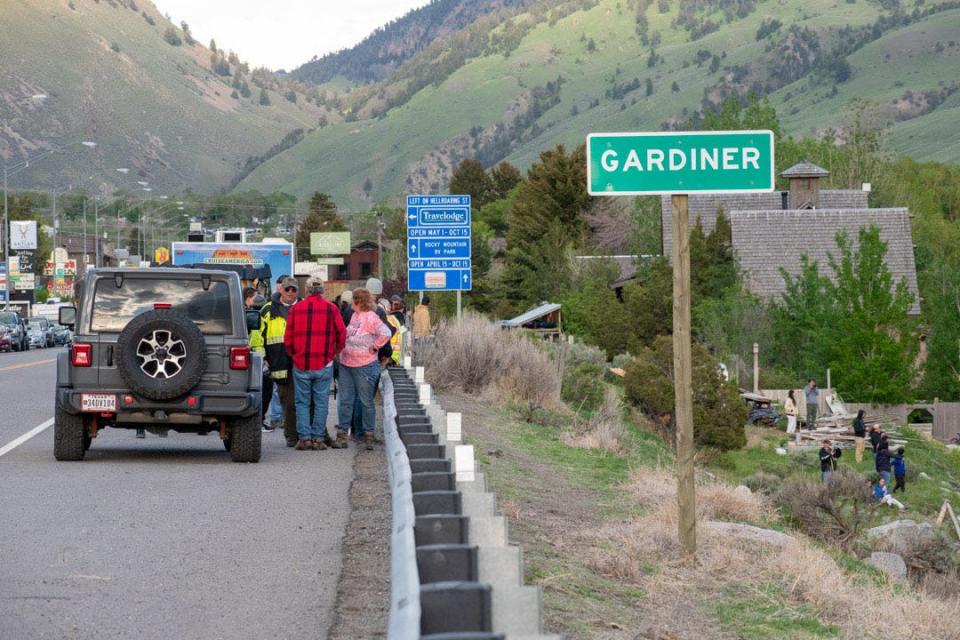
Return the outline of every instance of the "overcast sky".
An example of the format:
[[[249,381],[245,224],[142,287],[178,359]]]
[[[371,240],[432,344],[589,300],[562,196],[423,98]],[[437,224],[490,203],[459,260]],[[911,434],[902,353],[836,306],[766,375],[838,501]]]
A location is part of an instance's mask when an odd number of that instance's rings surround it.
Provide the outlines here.
[[[375,29],[415,8],[428,4],[429,0],[279,0],[272,2],[261,0],[153,0],[159,10],[171,17],[176,24],[186,20],[194,36],[205,45],[214,37],[219,47],[235,50],[242,59],[256,66],[290,70],[308,61],[313,57],[354,45]]]

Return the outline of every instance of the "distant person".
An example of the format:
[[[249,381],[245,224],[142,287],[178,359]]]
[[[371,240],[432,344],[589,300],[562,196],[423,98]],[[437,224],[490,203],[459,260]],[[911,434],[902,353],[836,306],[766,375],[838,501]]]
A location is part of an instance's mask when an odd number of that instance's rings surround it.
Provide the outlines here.
[[[865,445],[866,427],[864,421],[864,410],[860,409],[852,424],[854,433],[855,451],[855,461],[858,463],[862,462]]]
[[[257,296],[257,292],[255,288],[251,287],[246,287],[243,291],[243,298],[244,302],[245,310],[254,310],[254,302]]]
[[[881,441],[878,447],[875,462],[875,469],[880,476],[885,480],[887,486],[889,487],[892,467],[892,461],[888,443]]]
[[[381,279],[370,277],[366,282],[366,289],[373,295],[377,307],[383,310],[384,314],[388,314],[391,310],[389,301],[383,297],[383,285]]]
[[[279,395],[279,388],[271,382],[272,391],[268,402],[269,416],[269,422],[264,422],[264,432],[272,432],[274,429],[284,425],[282,405]],[[280,295],[282,291],[282,282],[291,276],[282,273],[275,281],[275,290],[264,304],[270,304],[274,301],[279,301]],[[264,358],[265,366],[269,369],[266,358]],[[261,310],[265,306],[261,303]],[[268,397],[264,394],[264,398]]]
[[[297,280],[287,276],[281,283],[281,292],[262,308],[260,313],[261,317],[260,331],[263,335],[265,348],[266,359],[283,414],[284,435],[288,446],[293,448],[297,443],[295,396],[291,380],[291,372],[292,362],[284,346],[284,338],[286,331],[286,325],[290,310],[298,301],[298,289]],[[271,426],[276,427],[271,417]]]
[[[806,420],[808,429],[815,429],[817,417],[819,397],[819,391],[813,378],[810,378],[807,385],[804,390],[806,398]]]
[[[390,299],[390,314],[395,316],[402,325],[406,324],[406,308],[401,296],[394,294]]]
[[[399,295],[394,295],[391,299],[391,311],[387,318],[393,334],[390,341],[392,351],[391,358],[393,364],[399,365],[401,361],[401,356],[403,349],[403,344],[407,330],[405,326],[405,308]]]
[[[787,416],[787,434],[793,434],[796,432],[797,420],[797,408],[794,396],[794,390],[790,389],[788,392],[784,407],[785,412]]]
[[[875,423],[872,426],[869,434],[869,438],[871,443],[872,453],[874,457],[876,457],[877,451],[883,435],[880,429],[880,425]]]
[[[346,344],[339,357],[340,368],[338,404],[339,430],[344,433],[350,428],[354,416],[356,401],[360,403],[358,438],[362,440],[368,450],[373,448],[376,415],[374,403],[374,396],[380,375],[379,350],[391,337],[390,330],[374,311],[374,297],[368,290],[361,288],[353,292],[353,314],[346,330]]]
[[[346,432],[337,432],[336,442],[330,438],[326,427],[330,389],[333,380],[334,360],[345,344],[346,334],[339,309],[324,298],[324,284],[321,278],[311,277],[306,281],[307,298],[290,309],[285,332],[284,345],[292,360],[296,410],[297,450],[323,450],[327,448],[347,448]]]
[[[831,448],[831,440],[824,440],[819,451],[819,456],[821,475],[821,480],[824,484],[828,484],[831,480],[832,474],[836,469],[836,461],[840,456],[840,450]]]
[[[873,487],[873,493],[874,499],[881,503],[896,507],[900,510],[903,510],[907,507],[890,495],[888,490],[888,486],[884,478],[879,477]]]
[[[429,307],[430,303],[430,299],[427,295],[423,295],[421,302],[415,307],[413,318],[413,332],[414,338],[424,338],[431,335],[431,323]]]
[[[353,298],[352,290],[346,290],[341,295],[341,299],[340,310],[342,319],[345,325],[349,325],[353,310],[352,306]]]
[[[264,334],[262,328],[250,331],[248,343],[252,353],[260,355],[262,360],[261,399],[261,419],[263,431],[268,433],[274,430],[267,418],[274,391],[274,384],[269,372],[269,367],[267,363],[264,340]],[[260,311],[264,303],[263,296],[250,287],[244,291],[246,311]],[[249,291],[253,291],[253,295],[248,295]]]
[[[898,447],[896,454],[892,459],[891,462],[895,480],[895,484],[891,492],[895,494],[898,489],[905,493],[905,482],[906,470],[905,451],[904,447]]]

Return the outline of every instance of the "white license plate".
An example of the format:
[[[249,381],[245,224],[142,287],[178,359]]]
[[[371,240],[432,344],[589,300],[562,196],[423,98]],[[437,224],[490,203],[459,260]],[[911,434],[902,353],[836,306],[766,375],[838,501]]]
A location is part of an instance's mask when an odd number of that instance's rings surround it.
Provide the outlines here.
[[[117,396],[114,394],[87,394],[81,394],[81,410],[85,412],[116,412],[117,408]]]

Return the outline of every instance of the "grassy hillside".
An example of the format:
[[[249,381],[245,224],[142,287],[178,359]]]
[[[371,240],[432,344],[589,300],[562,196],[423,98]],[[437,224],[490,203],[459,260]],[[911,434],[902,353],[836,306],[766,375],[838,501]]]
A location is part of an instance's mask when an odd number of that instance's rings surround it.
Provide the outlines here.
[[[147,0],[6,0],[0,13],[0,157],[14,161],[51,143],[67,143],[81,139],[95,140],[99,146],[79,163],[76,155],[51,157],[18,177],[12,186],[64,188],[71,184],[107,192],[117,187],[136,187],[136,179],[150,180],[155,192],[193,190],[210,191],[228,187],[249,156],[262,155],[294,129],[313,129],[326,110],[299,94],[295,105],[273,89],[268,91],[270,106],[260,106],[258,80],[279,88],[271,77],[257,76],[257,71],[238,72],[238,65],[227,63],[230,75],[222,76],[211,71],[211,51],[199,43],[191,45],[178,26],[173,32],[183,43],[176,47],[164,40],[164,32],[174,27]],[[232,97],[234,78],[243,78],[250,90],[250,97]],[[114,170],[119,167],[132,168],[126,178]]]
[[[443,190],[452,167],[464,157],[478,157],[488,164],[504,159],[527,167],[543,150],[559,143],[576,144],[590,131],[653,130],[679,125],[709,102],[717,102],[725,95],[755,90],[770,95],[789,133],[810,134],[841,126],[851,97],[875,100],[892,126],[892,147],[920,158],[960,161],[960,134],[948,123],[960,121],[955,83],[960,72],[960,10],[907,1],[899,12],[869,1],[810,0],[765,0],[755,3],[684,3],[684,12],[675,0],[650,4],[629,0],[555,2],[565,11],[547,11],[542,2],[483,36],[490,41],[477,50],[475,33],[438,54],[436,45],[408,61],[391,79],[352,93],[344,102],[357,119],[316,130],[301,143],[268,162],[241,183],[241,188],[284,189],[301,195],[318,188],[331,192],[346,208],[365,208],[383,198],[407,192]],[[456,65],[456,49],[480,52]],[[398,102],[396,97],[422,85],[412,96]],[[647,30],[639,28],[638,9]],[[919,11],[936,12],[926,18]]]

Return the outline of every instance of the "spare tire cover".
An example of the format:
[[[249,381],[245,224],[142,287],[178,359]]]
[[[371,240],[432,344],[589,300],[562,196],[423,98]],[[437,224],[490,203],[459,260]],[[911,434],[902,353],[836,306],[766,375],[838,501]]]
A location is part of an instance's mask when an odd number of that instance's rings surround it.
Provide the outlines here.
[[[157,400],[171,399],[184,395],[197,385],[206,368],[205,339],[198,326],[181,313],[164,308],[143,313],[131,320],[119,335],[117,345],[118,353],[117,366],[120,374],[132,391],[146,398]]]

